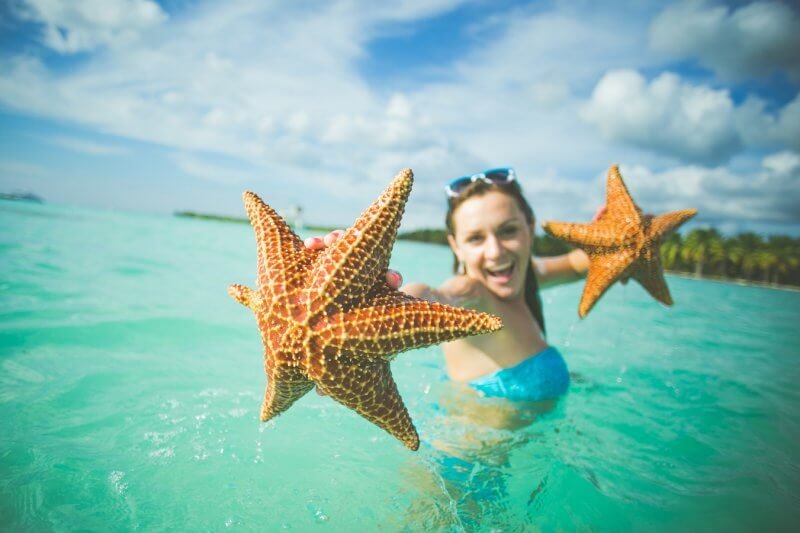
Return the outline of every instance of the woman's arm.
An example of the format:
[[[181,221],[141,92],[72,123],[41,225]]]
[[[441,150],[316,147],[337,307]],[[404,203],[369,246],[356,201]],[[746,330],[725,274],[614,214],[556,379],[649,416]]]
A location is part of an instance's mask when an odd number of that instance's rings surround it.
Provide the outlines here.
[[[532,260],[534,269],[537,274],[537,278],[541,287],[552,286],[575,281],[583,278],[588,270],[590,262],[588,255],[582,250],[576,249],[564,255],[544,258],[533,258]],[[601,206],[596,212],[592,218],[592,222],[596,222],[606,213],[606,206]]]
[[[587,254],[579,249],[575,249],[566,254],[559,256],[532,259],[534,269],[536,272],[540,287],[552,286],[576,281],[584,277],[589,265],[589,259]]]

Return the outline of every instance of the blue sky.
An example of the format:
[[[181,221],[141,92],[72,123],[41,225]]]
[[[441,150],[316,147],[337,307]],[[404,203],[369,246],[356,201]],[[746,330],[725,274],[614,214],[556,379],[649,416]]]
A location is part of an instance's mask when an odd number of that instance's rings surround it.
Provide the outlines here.
[[[453,177],[500,165],[514,165],[540,220],[586,220],[604,200],[604,174],[610,163],[619,163],[635,199],[648,213],[695,206],[701,211],[695,225],[712,225],[727,233],[745,230],[800,235],[800,11],[789,2],[655,1],[651,2],[406,0],[391,3],[344,1],[280,1],[12,0],[0,8],[0,191],[33,191],[51,202],[153,212],[186,210],[242,216],[241,191],[253,190],[278,209],[301,203],[308,222],[346,226],[376,197],[400,168],[412,167],[417,177],[403,227],[441,227],[444,210],[443,184]]]

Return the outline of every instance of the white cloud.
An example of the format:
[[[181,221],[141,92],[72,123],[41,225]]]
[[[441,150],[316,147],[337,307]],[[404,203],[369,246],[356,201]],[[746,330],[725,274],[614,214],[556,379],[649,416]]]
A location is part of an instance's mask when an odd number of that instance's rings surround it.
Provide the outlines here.
[[[701,221],[744,220],[756,222],[800,223],[800,157],[797,153],[785,151],[765,156],[757,169],[749,172],[736,172],[726,167],[708,168],[694,165],[678,167],[661,172],[655,172],[642,165],[622,166],[621,170],[632,195],[645,212],[658,213],[695,206],[699,211],[698,217]]]
[[[763,161],[763,167],[775,175],[791,175],[797,172],[800,167],[800,154],[789,152],[780,152],[782,153],[773,154],[767,157]]]
[[[16,8],[20,17],[43,24],[42,43],[60,53],[64,54],[89,51],[103,45],[128,44],[138,39],[141,33],[164,22],[168,18],[156,2],[149,0],[79,0],[66,2],[57,0],[25,0]]]
[[[608,71],[600,80],[582,111],[582,117],[597,128],[606,139],[624,143],[676,158],[681,162],[713,165],[725,162],[751,146],[800,151],[800,93],[782,108],[771,113],[765,101],[756,97],[750,97],[737,107],[727,90],[692,84],[671,73],[663,73],[649,82],[638,72],[631,70]]]
[[[175,153],[170,156],[180,170],[191,176],[197,177],[207,181],[225,184],[238,184],[244,181],[240,171],[234,170],[227,166],[207,162],[203,158],[193,155],[185,153]]]
[[[105,144],[74,137],[66,136],[53,136],[46,139],[50,142],[71,150],[93,155],[117,155],[126,153],[129,151],[123,147]]]
[[[749,97],[736,111],[736,126],[742,138],[749,144],[757,146],[785,146],[800,152],[800,92],[796,97],[781,109],[773,113],[769,112],[765,101],[756,97]]]
[[[800,18],[793,8],[782,2],[752,2],[733,9],[715,2],[703,0],[688,0],[668,6],[653,21],[650,28],[650,41],[653,48],[679,57],[693,57],[725,78],[736,79],[766,75],[776,71],[786,71],[796,79],[800,78]]]
[[[583,117],[598,128],[607,139],[625,142],[692,162],[717,163],[727,160],[741,148],[741,142],[735,128],[733,103],[727,91],[692,85],[684,82],[675,74],[663,73],[649,83],[641,74],[632,70],[610,71],[599,81],[592,94],[591,99],[583,110]]]

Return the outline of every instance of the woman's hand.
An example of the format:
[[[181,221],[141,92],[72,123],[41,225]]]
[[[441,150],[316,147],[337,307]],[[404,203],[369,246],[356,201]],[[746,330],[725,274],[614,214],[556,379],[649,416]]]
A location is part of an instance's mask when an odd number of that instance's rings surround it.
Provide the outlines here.
[[[605,205],[603,205],[598,208],[592,219],[592,223],[597,221],[606,213],[607,209]]]
[[[316,236],[305,239],[304,243],[307,248],[314,250],[322,250],[332,245],[344,234],[344,230],[335,230],[322,237]],[[399,272],[392,270],[388,270],[386,276],[387,284],[394,289],[398,289],[402,284],[402,277]]]

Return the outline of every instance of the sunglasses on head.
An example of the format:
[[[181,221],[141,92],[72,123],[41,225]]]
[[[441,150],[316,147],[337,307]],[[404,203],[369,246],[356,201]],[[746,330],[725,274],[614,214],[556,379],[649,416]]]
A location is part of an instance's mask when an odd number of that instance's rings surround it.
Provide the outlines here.
[[[462,176],[451,181],[445,188],[448,198],[453,198],[459,196],[467,186],[479,180],[489,184],[508,184],[513,182],[517,179],[513,168],[495,168],[476,174],[469,176]]]

